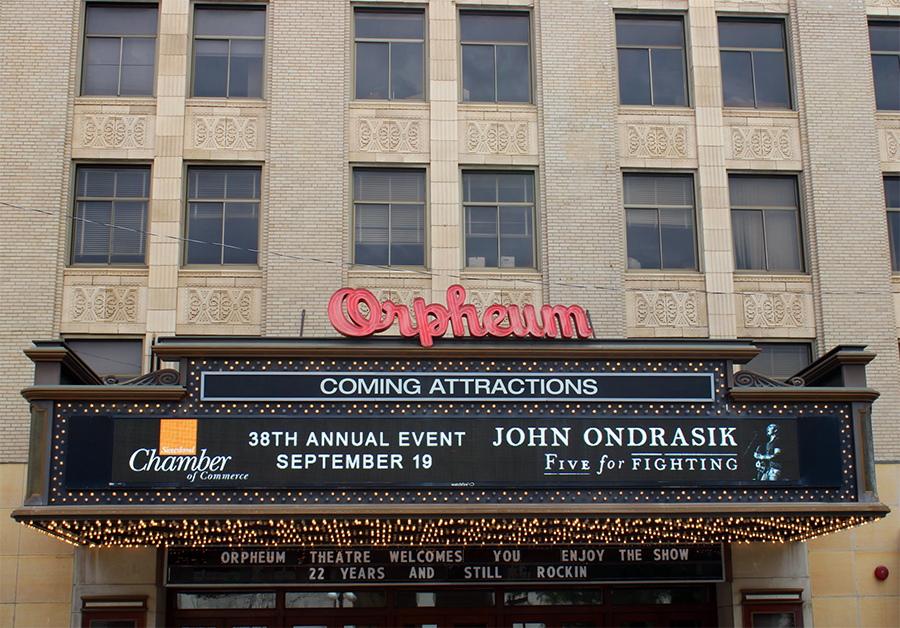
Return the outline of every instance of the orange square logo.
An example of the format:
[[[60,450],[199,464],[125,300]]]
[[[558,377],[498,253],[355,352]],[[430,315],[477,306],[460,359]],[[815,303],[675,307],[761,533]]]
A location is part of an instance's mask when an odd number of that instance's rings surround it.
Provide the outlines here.
[[[197,419],[161,419],[160,425],[159,455],[196,455],[197,431]]]

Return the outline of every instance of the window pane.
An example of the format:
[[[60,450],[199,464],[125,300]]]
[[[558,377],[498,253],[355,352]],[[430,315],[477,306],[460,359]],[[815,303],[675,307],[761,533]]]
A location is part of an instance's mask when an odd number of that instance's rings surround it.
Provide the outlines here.
[[[76,205],[76,215],[74,237],[73,263],[109,263],[109,256],[110,225],[112,218],[112,202],[81,202]]]
[[[192,199],[201,199],[206,198],[219,199],[225,198],[225,186],[226,174],[224,171],[204,169],[192,169],[190,172],[190,183],[188,195]]]
[[[421,202],[425,200],[425,189],[424,172],[415,170],[402,171],[382,170],[354,170],[354,200],[403,201]]]
[[[729,180],[730,202],[733,207],[797,207],[796,186],[796,180],[791,177],[751,177],[731,176]]]
[[[386,43],[367,43],[359,42],[356,48],[356,99],[389,99],[389,63],[390,45]]]
[[[223,36],[227,37],[248,36],[263,37],[265,33],[265,11],[260,9],[207,9],[197,8],[195,15],[195,32],[197,36]]]
[[[138,376],[142,371],[142,341],[138,339],[116,340],[66,339],[67,345],[77,354],[99,375],[125,375]]]
[[[542,606],[573,605],[598,605],[603,604],[603,591],[586,589],[580,590],[551,590],[517,591],[506,590],[504,602],[505,606]]]
[[[497,195],[496,199],[500,202],[513,203],[531,203],[533,199],[532,186],[532,176],[529,174],[500,174],[498,175],[489,175],[496,177],[497,183]]]
[[[356,264],[389,265],[389,205],[373,205],[356,203],[355,208],[355,239],[354,260]]]
[[[225,97],[227,93],[228,65],[228,52],[229,42],[225,40],[195,40],[194,82],[193,95],[200,97]]]
[[[653,89],[653,105],[669,105],[684,106],[686,102],[686,91],[684,71],[684,54],[682,49],[653,49],[651,53]]]
[[[693,210],[671,209],[661,208],[659,217],[662,242],[662,267],[668,269],[696,269],[694,239]]]
[[[497,207],[466,207],[466,265],[472,267],[499,267],[497,232],[498,228],[497,221]]]
[[[496,49],[497,77],[497,101],[502,102],[530,102],[530,79],[529,50],[527,46],[518,46],[498,45]]]
[[[139,38],[125,38],[122,43],[122,65],[120,95],[151,95],[153,91],[155,46],[155,39]]]
[[[796,211],[768,210],[764,213],[766,245],[768,259],[767,270],[772,271],[798,271],[802,269],[799,244],[799,237]]]
[[[229,78],[228,97],[258,98],[262,96],[263,62],[264,42],[259,40],[232,40],[231,45],[230,74]]]
[[[646,587],[642,588],[613,588],[611,597],[613,605],[643,605],[670,604],[702,604],[708,602],[709,592],[706,587]]]
[[[641,49],[618,49],[620,103],[628,105],[651,105],[650,69],[649,50]]]
[[[223,207],[223,203],[191,203],[189,209],[187,231],[187,236],[189,240],[186,244],[187,249],[186,262],[190,264],[222,264]]]
[[[900,270],[900,212],[896,211],[891,211],[887,213],[890,248],[890,252],[892,264],[892,270],[896,272]]]
[[[126,35],[146,35],[155,36],[157,32],[157,10],[155,6],[144,8],[132,6],[98,6],[88,6],[86,20],[86,31],[87,35],[103,34]]]
[[[810,345],[803,343],[792,344],[788,343],[776,343],[764,344],[760,343],[756,345],[760,350],[759,354],[740,368],[747,371],[752,371],[770,377],[781,379],[789,378],[810,364]]]
[[[872,51],[887,51],[900,52],[900,23],[896,22],[869,22],[869,28],[870,46]]]
[[[276,607],[276,592],[238,593],[222,593],[204,592],[202,593],[177,593],[176,599],[178,609],[219,609],[223,608],[238,609],[271,609]]]
[[[225,204],[223,262],[225,264],[256,264],[258,259],[257,249],[258,245],[258,228],[259,220],[257,203],[240,203],[230,202]]]
[[[757,104],[758,108],[790,108],[790,103],[785,55],[783,52],[753,52],[753,59]]]
[[[737,270],[765,270],[765,245],[763,233],[762,211],[731,210],[732,225],[735,253],[735,264]]]
[[[783,26],[781,22],[758,22],[742,21],[720,20],[718,25],[720,46],[730,48],[741,48],[745,49],[764,48],[784,49]]]
[[[230,199],[258,199],[260,196],[260,189],[259,185],[260,173],[258,170],[229,170],[224,172],[225,178],[225,193],[224,197]]]
[[[495,202],[498,200],[497,191],[497,175],[473,173],[464,173],[463,178],[463,202]]]
[[[111,169],[89,168],[78,168],[78,182],[76,195],[80,197],[94,197],[109,198],[115,196],[116,182],[116,171]]]
[[[386,591],[357,590],[356,592],[339,595],[334,593],[314,591],[285,591],[285,608],[333,608],[337,606],[347,608],[382,608],[386,606]]]
[[[494,79],[495,74],[494,61],[494,47],[482,45],[463,45],[462,50],[463,94],[463,101],[484,102],[495,102]]]
[[[872,63],[876,100],[876,109],[881,110],[900,110],[900,55],[872,55]]]
[[[753,78],[751,62],[751,54],[747,52],[721,51],[722,76],[723,88],[723,101],[725,107],[755,107],[753,92]]]
[[[355,38],[360,39],[424,39],[424,15],[420,13],[373,11],[357,10],[355,14]]]
[[[424,265],[424,240],[425,236],[424,223],[424,205],[391,205],[391,242],[390,265]]]
[[[145,218],[147,214],[147,204],[143,202],[116,201],[113,205],[113,227],[111,231],[109,259],[109,263],[141,263],[145,262],[144,243]]]
[[[500,252],[499,267],[533,267],[533,236],[532,213],[531,207],[499,207],[500,221]]]
[[[85,40],[83,86],[82,93],[86,95],[118,95],[120,44],[120,38],[104,38],[90,37]]]
[[[884,184],[885,206],[894,209],[900,209],[900,178],[896,177],[886,177],[884,180]]]
[[[423,43],[395,43],[390,44],[391,64],[391,99],[414,99],[421,100],[424,96],[424,66]]]
[[[514,42],[529,43],[529,19],[527,15],[517,14],[463,13],[460,16],[461,42]]]
[[[659,234],[658,213],[656,209],[626,209],[626,230],[628,265],[628,269],[661,269],[660,239]]]
[[[652,19],[624,17],[618,17],[616,21],[617,46],[639,46],[643,47],[664,46],[671,46],[684,47],[682,19]]]
[[[633,205],[658,206],[662,205],[677,206],[693,206],[693,195],[692,178],[688,176],[681,176],[625,175],[624,180],[624,199],[625,205]]]

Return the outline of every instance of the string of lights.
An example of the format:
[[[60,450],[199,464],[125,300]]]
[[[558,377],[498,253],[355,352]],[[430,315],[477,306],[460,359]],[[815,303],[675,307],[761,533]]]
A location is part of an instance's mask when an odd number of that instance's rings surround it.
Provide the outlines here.
[[[0,206],[51,216],[154,237],[186,243],[212,245],[238,251],[248,252],[263,256],[275,257],[302,262],[352,268],[365,268],[376,271],[460,280],[484,280],[485,276],[460,273],[442,273],[427,269],[405,268],[353,263],[341,260],[334,260],[245,247],[187,237],[156,233],[151,231],[107,223],[86,218],[63,211],[47,210],[25,207],[0,200]],[[555,287],[609,293],[623,293],[641,291],[646,288],[625,288],[558,281],[553,281],[523,278],[520,273],[513,277],[502,277],[503,269],[499,269],[500,275],[491,276],[492,281],[548,287]],[[854,296],[889,296],[895,294],[890,291],[866,290],[792,290],[788,293],[801,295]],[[682,293],[696,293],[717,296],[738,296],[745,293],[738,291],[717,291],[693,287],[689,289],[667,288],[667,292]]]

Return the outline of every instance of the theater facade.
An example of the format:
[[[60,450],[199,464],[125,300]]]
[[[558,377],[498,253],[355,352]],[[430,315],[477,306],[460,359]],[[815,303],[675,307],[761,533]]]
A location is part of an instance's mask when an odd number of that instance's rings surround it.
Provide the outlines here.
[[[76,588],[85,626],[143,626],[152,612],[158,625],[173,626],[573,626],[708,626],[743,621],[744,625],[801,625],[809,592],[785,560],[766,562],[768,547],[788,555],[805,541],[882,518],[889,510],[875,496],[870,413],[878,394],[866,385],[865,367],[875,356],[860,346],[837,346],[786,383],[739,370],[759,350],[741,341],[607,341],[593,338],[589,316],[577,306],[545,306],[539,310],[492,305],[480,318],[456,285],[443,306],[417,300],[411,312],[361,290],[338,290],[328,311],[332,322],[347,338],[165,337],[152,347],[159,369],[132,381],[104,382],[62,341],[38,341],[25,352],[36,365],[35,384],[22,392],[33,410],[26,504],[13,513],[15,520],[79,547],[140,548],[134,556],[155,573],[155,582],[111,595],[115,581]],[[401,336],[369,337],[398,323]],[[754,580],[742,576],[751,564],[762,570]]]

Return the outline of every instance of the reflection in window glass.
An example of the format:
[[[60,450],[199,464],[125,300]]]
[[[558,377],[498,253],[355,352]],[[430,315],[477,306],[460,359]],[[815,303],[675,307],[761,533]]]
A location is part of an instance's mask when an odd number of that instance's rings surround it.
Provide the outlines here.
[[[628,16],[617,16],[616,25],[619,71],[620,103],[630,105],[668,105],[683,106],[687,104],[683,20],[677,17],[643,18]]]
[[[705,587],[644,587],[640,588],[613,588],[611,596],[613,605],[652,605],[675,604],[704,604],[708,602],[709,590]]]
[[[900,177],[885,177],[884,182],[884,192],[886,205],[892,270],[896,272],[900,271]]]
[[[276,605],[276,592],[223,593],[208,592],[198,593],[177,593],[176,602],[178,609],[274,609]]]
[[[429,591],[416,591],[404,589],[396,589],[395,603],[398,608],[433,607],[485,607],[494,606],[494,590],[451,590]]]
[[[751,619],[753,628],[793,628],[796,624],[795,612],[751,612]]]
[[[791,104],[783,21],[726,19],[722,18],[718,22],[724,103],[724,107],[775,108],[790,109]]]
[[[382,608],[386,606],[386,591],[381,591],[360,590],[352,592],[298,591],[286,591],[285,596],[285,608]]]
[[[505,606],[547,606],[570,605],[603,605],[603,590],[576,590],[572,589],[558,590],[549,590],[536,590],[506,591],[504,602]]]
[[[528,14],[508,12],[499,13],[478,11],[460,13],[463,101],[482,102],[531,102],[530,37],[530,22]]]
[[[260,170],[256,168],[191,168],[188,172],[188,207],[186,257],[186,264],[257,264],[260,197]]]

